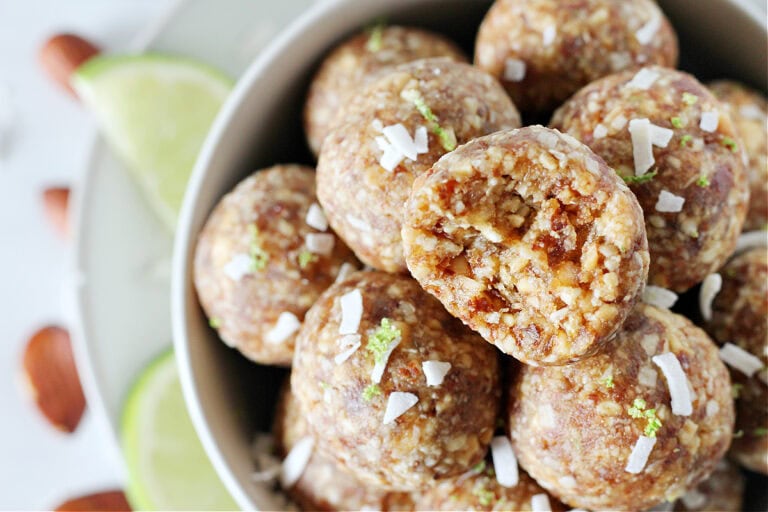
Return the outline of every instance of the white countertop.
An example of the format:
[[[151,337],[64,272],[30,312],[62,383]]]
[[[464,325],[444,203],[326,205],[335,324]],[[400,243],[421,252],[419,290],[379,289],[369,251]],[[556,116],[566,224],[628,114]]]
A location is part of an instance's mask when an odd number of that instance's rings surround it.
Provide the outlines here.
[[[48,424],[25,393],[21,381],[21,356],[27,337],[47,322],[67,325],[61,290],[67,265],[68,245],[54,235],[43,214],[41,194],[45,186],[73,184],[84,167],[95,127],[76,102],[56,89],[41,72],[36,59],[39,46],[51,33],[69,31],[84,35],[106,48],[117,50],[124,49],[140,30],[170,7],[172,0],[0,0],[0,89],[9,90],[15,125],[5,152],[0,157],[0,306],[3,320],[0,330],[0,401],[0,509],[31,510],[51,509],[66,499],[95,491],[122,487],[122,465],[109,433],[87,410],[77,431],[70,435],[60,433]]]

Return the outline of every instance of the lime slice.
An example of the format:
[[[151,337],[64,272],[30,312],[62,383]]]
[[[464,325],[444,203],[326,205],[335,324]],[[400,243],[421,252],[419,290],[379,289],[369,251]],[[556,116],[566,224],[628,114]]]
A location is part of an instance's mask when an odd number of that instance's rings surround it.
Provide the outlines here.
[[[141,374],[130,392],[123,411],[122,420],[121,445],[128,472],[128,482],[126,492],[134,510],[237,510],[237,506],[223,486],[206,455],[194,429],[185,407],[173,352],[169,351],[155,359]]]
[[[201,146],[213,120],[232,87],[233,80],[207,65],[184,58],[153,54],[133,56],[98,56],[89,60],[76,71],[72,78],[72,84],[81,100],[94,114],[111,147],[125,162],[143,189],[151,205],[170,228],[174,229],[188,179]]]

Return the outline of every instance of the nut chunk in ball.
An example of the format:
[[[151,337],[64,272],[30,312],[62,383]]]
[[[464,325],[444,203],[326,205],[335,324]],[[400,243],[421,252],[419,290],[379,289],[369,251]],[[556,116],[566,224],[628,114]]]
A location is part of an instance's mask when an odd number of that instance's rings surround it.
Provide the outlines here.
[[[325,140],[318,162],[318,196],[332,227],[363,262],[377,269],[392,272],[407,271],[402,251],[401,229],[403,203],[407,200],[414,178],[426,172],[441,156],[473,138],[500,130],[520,126],[519,114],[505,92],[494,78],[472,66],[443,59],[425,59],[393,68],[352,99],[343,116],[344,120]]]
[[[746,214],[749,190],[739,139],[723,105],[690,74],[651,65],[638,71],[625,72],[603,78],[585,87],[568,100],[554,115],[551,126],[575,137],[587,145],[628,182],[643,209],[651,257],[649,283],[682,293],[722,266],[733,251]]]
[[[493,348],[451,316],[411,278],[377,272],[358,272],[330,288],[309,311],[299,334],[291,379],[293,391],[300,404],[319,450],[365,483],[387,489],[408,491],[422,488],[438,479],[459,475],[483,459],[492,438],[500,396],[497,354]]]
[[[323,141],[332,128],[333,123],[339,111],[354,94],[359,91],[361,85],[369,83],[387,69],[393,66],[425,58],[443,57],[462,62],[467,60],[463,53],[455,44],[439,34],[412,27],[388,26],[377,26],[369,31],[355,35],[338,46],[325,58],[311,83],[304,108],[304,125],[309,146],[316,156],[319,152]]]
[[[683,317],[653,306],[639,305],[628,318],[616,341],[600,354],[572,365],[556,367],[521,367],[513,378],[508,398],[508,418],[514,450],[520,464],[537,482],[571,506],[592,510],[645,510],[664,501],[674,501],[708,477],[727,450],[732,433],[734,414],[728,371],[719,358],[717,348],[704,332]]]
[[[475,64],[499,78],[519,108],[525,112],[545,112],[555,108],[584,85],[608,74],[649,64],[675,67],[678,55],[677,39],[670,24],[653,0],[497,0],[489,11],[479,28],[475,50]]]
[[[553,130],[537,126],[493,134],[473,141],[440,159],[429,172],[416,180],[404,214],[403,240],[409,270],[425,289],[438,298],[450,312],[503,351],[530,365],[564,364],[587,357],[607,343],[633,307],[644,284],[648,269],[648,253],[641,208],[628,188],[604,162],[576,139]]]
[[[196,246],[194,264],[194,281],[198,297],[212,327],[217,329],[222,340],[253,361],[265,364],[290,365],[293,356],[294,338],[305,313],[320,294],[333,283],[343,264],[357,262],[352,253],[329,229],[315,197],[315,174],[311,168],[295,165],[280,165],[258,171],[240,183],[218,203],[204,226]]]

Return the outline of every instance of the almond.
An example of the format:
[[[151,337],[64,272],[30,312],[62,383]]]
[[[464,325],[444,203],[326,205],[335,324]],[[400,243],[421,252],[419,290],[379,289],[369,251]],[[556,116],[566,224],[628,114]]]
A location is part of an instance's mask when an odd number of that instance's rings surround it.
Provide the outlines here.
[[[54,509],[57,512],[92,511],[130,511],[131,509],[124,493],[118,490],[112,490],[88,495],[68,500]]]
[[[60,327],[48,326],[36,332],[27,343],[23,356],[23,367],[34,399],[41,412],[58,429],[70,433],[75,430],[83,414],[86,403],[75,364],[69,333]]]
[[[43,204],[46,216],[57,234],[64,239],[69,238],[69,221],[68,206],[70,189],[65,187],[50,187],[43,190]]]
[[[38,57],[39,62],[45,72],[54,82],[74,96],[77,96],[70,84],[70,77],[75,70],[86,61],[100,52],[99,48],[92,43],[74,34],[63,33],[55,35],[46,41],[39,50]]]

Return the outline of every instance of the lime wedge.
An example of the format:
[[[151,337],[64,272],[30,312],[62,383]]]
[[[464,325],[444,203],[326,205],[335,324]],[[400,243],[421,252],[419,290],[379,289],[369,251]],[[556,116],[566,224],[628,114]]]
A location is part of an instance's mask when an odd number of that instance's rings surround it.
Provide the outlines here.
[[[185,407],[173,352],[169,351],[158,357],[142,372],[129,394],[122,415],[121,445],[128,472],[127,496],[135,510],[238,510],[237,506],[223,486],[206,455],[194,429]]]
[[[131,56],[98,56],[89,60],[76,71],[72,78],[72,84],[81,100],[94,114],[110,146],[125,162],[143,189],[151,205],[170,228],[174,229],[188,179],[201,146],[213,120],[232,87],[233,81],[222,73],[204,64],[184,58],[153,54]]]

